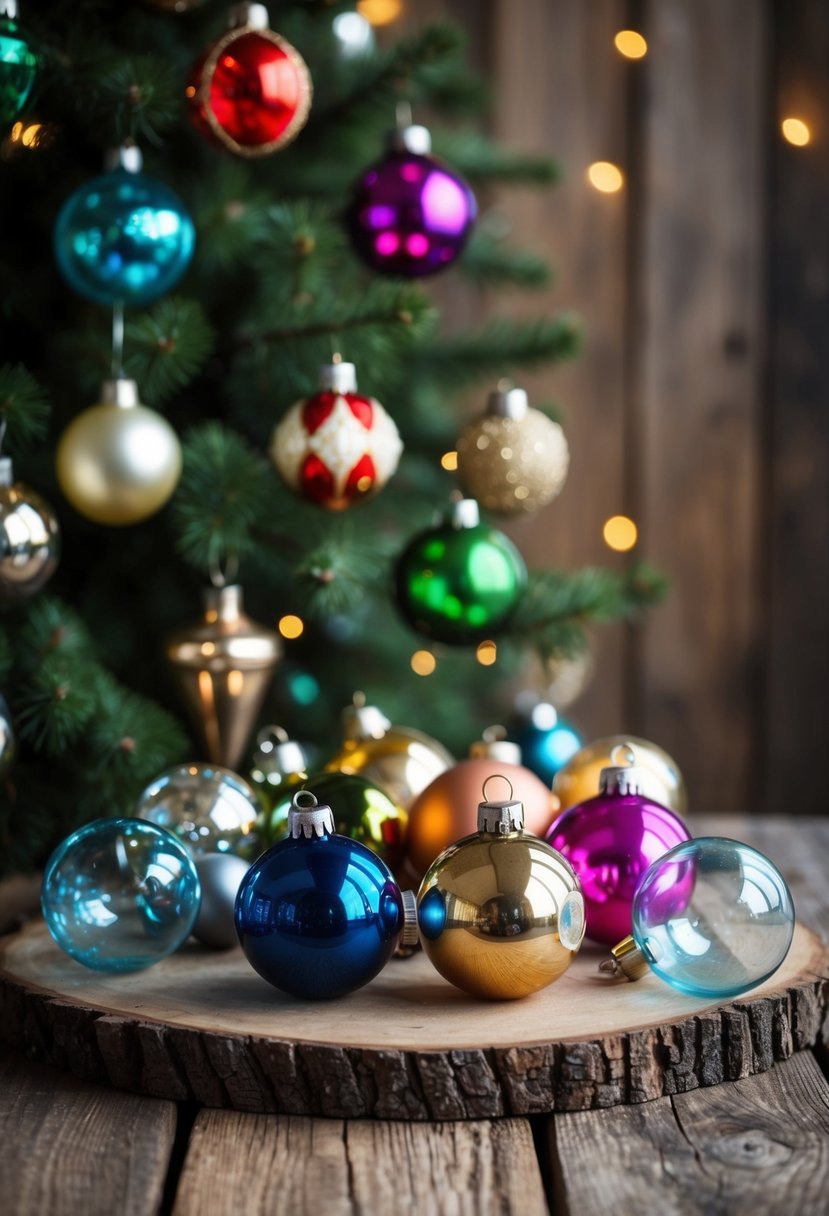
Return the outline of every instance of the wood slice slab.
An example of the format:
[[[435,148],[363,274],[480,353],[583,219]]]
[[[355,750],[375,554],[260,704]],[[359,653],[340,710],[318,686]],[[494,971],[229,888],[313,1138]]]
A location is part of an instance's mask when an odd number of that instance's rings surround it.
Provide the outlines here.
[[[280,994],[252,971],[239,949],[217,954],[194,943],[150,970],[112,977],[85,969],[58,950],[40,921],[8,940],[0,958],[0,1024],[10,1043],[86,1078],[157,1096],[243,1110],[349,1118],[463,1119],[593,1108],[640,1102],[754,1074],[821,1040],[829,1002],[829,951],[812,932],[798,925],[789,955],[772,980],[742,1000],[719,1006],[679,995],[652,974],[635,984],[610,981],[596,972],[603,948],[586,946],[559,982],[523,1001],[485,1003],[468,996],[443,981],[421,953],[408,960],[394,959],[373,983],[337,1002],[307,1003]]]

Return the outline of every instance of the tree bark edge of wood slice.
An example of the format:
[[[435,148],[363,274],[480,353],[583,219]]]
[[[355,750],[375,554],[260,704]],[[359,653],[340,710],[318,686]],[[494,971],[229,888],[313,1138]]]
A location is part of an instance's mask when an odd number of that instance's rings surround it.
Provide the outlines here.
[[[482,1003],[457,992],[431,970],[425,957],[393,961],[375,982],[343,1001],[309,1004],[284,998],[250,971],[239,950],[215,954],[193,944],[151,969],[122,976],[88,972],[60,953],[39,921],[6,941],[0,960],[0,1033],[11,1046],[89,1080],[159,1097],[239,1110],[332,1117],[419,1120],[475,1119],[591,1109],[638,1103],[764,1072],[776,1061],[826,1040],[829,1017],[829,949],[810,931],[798,925],[789,957],[771,980],[742,999],[714,1008],[681,996],[652,976],[636,984],[608,984],[596,975],[597,949],[583,951],[559,983],[523,1002]]]

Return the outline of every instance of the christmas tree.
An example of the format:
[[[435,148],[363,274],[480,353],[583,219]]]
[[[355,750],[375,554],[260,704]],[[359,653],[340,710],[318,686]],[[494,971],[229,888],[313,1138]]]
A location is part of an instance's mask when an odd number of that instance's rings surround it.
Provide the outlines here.
[[[60,559],[53,572],[54,538],[44,538],[38,578],[7,527],[0,561],[0,684],[16,730],[15,756],[7,756],[0,803],[3,871],[35,866],[77,824],[110,813],[128,814],[144,785],[172,762],[200,755],[165,660],[164,638],[197,618],[204,587],[238,581],[251,616],[274,632],[281,622],[285,652],[258,721],[283,723],[323,756],[337,747],[339,710],[357,687],[396,721],[428,730],[461,755],[483,726],[508,712],[514,683],[529,648],[548,661],[585,647],[584,626],[633,615],[661,594],[661,579],[643,564],[620,575],[598,570],[534,570],[506,622],[465,632],[459,646],[418,635],[400,613],[392,577],[398,557],[415,536],[448,510],[458,434],[470,410],[482,412],[488,390],[525,370],[574,356],[578,327],[570,316],[541,316],[529,323],[501,316],[476,333],[459,332],[440,317],[431,280],[391,251],[389,266],[367,265],[354,184],[382,157],[402,102],[427,121],[450,182],[467,181],[478,197],[479,216],[460,256],[450,249],[443,274],[456,276],[474,290],[531,289],[547,281],[549,268],[487,216],[487,189],[491,182],[546,188],[555,181],[555,165],[485,139],[486,90],[465,68],[461,32],[437,24],[379,50],[353,4],[287,0],[270,11],[282,62],[296,67],[295,52],[308,64],[313,100],[301,71],[288,127],[256,136],[275,150],[227,143],[238,114],[219,115],[204,103],[215,74],[224,69],[214,49],[229,25],[223,0],[45,0],[25,6],[0,35],[24,48],[11,68],[3,61],[1,274],[5,348],[0,371],[3,453],[14,460],[6,479],[32,490],[4,489],[6,515],[17,509],[8,496],[42,495],[60,523]],[[136,146],[143,154],[143,173],[182,203],[181,224],[192,218],[196,252],[172,290],[147,303],[139,297],[124,313],[71,288],[74,232],[52,238],[79,189],[86,200],[110,148],[133,169]],[[304,489],[316,502],[286,484],[300,457],[286,415],[292,405],[317,391],[320,365],[354,364],[361,397],[382,402],[403,442],[399,468],[378,488],[383,451],[367,470],[357,465],[350,493],[367,499],[330,512],[319,501],[333,495],[330,468],[303,465]],[[112,459],[126,415],[111,403],[80,432],[66,429],[102,396],[101,383],[121,375],[135,382],[166,460],[133,522],[110,485],[95,507],[82,501],[88,460]],[[475,653],[482,635],[497,663],[484,665]],[[106,421],[117,415],[115,438],[105,439]]]

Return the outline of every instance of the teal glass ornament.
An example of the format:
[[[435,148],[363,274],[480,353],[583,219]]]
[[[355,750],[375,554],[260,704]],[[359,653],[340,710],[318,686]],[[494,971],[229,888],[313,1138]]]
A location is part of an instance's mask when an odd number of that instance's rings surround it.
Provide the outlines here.
[[[722,1000],[732,998],[765,982],[783,962],[793,938],[795,914],[791,893],[781,873],[768,857],[746,844],[720,837],[701,837],[678,844],[655,861],[645,873],[634,896],[632,908],[632,935],[613,948],[612,957],[600,964],[601,970],[637,979],[649,968],[678,992],[691,996]]]
[[[0,17],[0,122],[6,124],[12,122],[26,104],[41,66],[40,56],[30,45],[24,32],[16,23],[16,4],[6,0],[4,5],[5,15]]]
[[[166,185],[140,173],[140,155],[135,147],[120,150],[121,161],[115,169],[79,187],[61,207],[54,233],[54,248],[59,269],[70,286],[80,295],[101,305],[145,306],[170,291],[183,276],[192,258],[195,245],[195,227],[181,200]]]
[[[583,746],[583,741],[573,725],[560,716],[552,704],[545,702],[540,702],[534,706],[528,722],[510,736],[521,748],[523,764],[547,784],[551,784],[556,774]]]
[[[503,533],[480,522],[478,504],[472,499],[464,499],[455,503],[448,519],[440,525],[418,534],[409,544],[397,562],[396,575],[397,601],[402,614],[414,629],[433,640],[452,645],[476,644],[493,636],[504,626],[517,608],[527,583],[527,570],[520,552]]]
[[[46,865],[40,901],[47,926],[57,945],[78,962],[94,970],[119,973],[146,968],[177,950],[191,933],[200,909],[200,886],[194,862],[185,846],[166,830],[139,819],[122,818],[96,820],[73,833],[57,847]]]

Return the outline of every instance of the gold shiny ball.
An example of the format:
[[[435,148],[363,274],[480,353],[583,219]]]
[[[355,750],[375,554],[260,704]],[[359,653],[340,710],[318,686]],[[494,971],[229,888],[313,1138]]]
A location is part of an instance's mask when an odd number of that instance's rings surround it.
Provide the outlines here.
[[[503,514],[517,514],[535,511],[553,499],[561,490],[565,482],[569,463],[569,449],[562,427],[540,411],[530,408],[520,419],[487,414],[467,425],[461,433],[457,441],[458,478],[464,493],[477,499],[484,508]]]
[[[113,526],[136,524],[154,514],[169,500],[179,480],[182,462],[180,443],[173,429],[159,414],[139,403],[125,407],[103,403],[87,408],[71,422],[59,441],[56,458],[57,477],[64,495],[80,514],[97,523]]]
[[[626,752],[632,753],[637,770],[641,770],[640,785],[644,796],[682,815],[687,811],[687,794],[684,780],[678,765],[666,751],[648,740],[630,735],[615,735],[591,742],[579,750],[557,773],[553,782],[553,790],[560,800],[562,811],[598,795],[601,770],[619,763],[630,763],[630,756]]]
[[[439,742],[414,729],[392,726],[379,738],[346,739],[340,751],[325,766],[327,770],[359,775],[381,788],[400,806],[407,809],[424,789],[437,777],[455,763],[454,758]]]
[[[584,902],[575,873],[562,856],[541,840],[521,830],[502,835],[484,832],[469,836],[444,852],[427,871],[418,893],[418,923],[422,947],[437,970],[454,985],[477,996],[494,999],[518,999],[546,987],[567,970],[584,937]]]
[[[507,763],[494,757],[464,759],[442,774],[423,791],[410,808],[407,841],[408,858],[418,875],[422,875],[444,849],[476,829],[478,798],[484,781],[495,775],[502,775],[508,778],[514,788],[516,798],[523,803],[526,830],[542,836],[559,808],[550,791],[536,775],[522,766]]]

